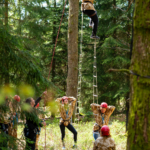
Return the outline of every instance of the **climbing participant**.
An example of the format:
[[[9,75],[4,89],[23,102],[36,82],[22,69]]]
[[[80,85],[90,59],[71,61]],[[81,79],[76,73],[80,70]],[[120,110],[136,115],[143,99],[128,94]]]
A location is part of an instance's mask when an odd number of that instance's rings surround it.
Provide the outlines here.
[[[115,106],[108,106],[108,104],[104,102],[102,102],[101,105],[100,105],[93,103],[92,102],[91,106],[95,119],[96,123],[94,124],[93,131],[93,136],[95,140],[100,136],[101,127],[104,125],[108,125],[109,121],[109,119],[111,115],[115,109]]]
[[[24,134],[26,138],[26,148],[24,149],[29,150],[35,150],[36,135],[39,130],[38,126],[39,127],[42,127],[43,125],[46,126],[46,123],[44,122],[41,123],[41,121],[38,117],[36,111],[37,110],[33,107],[37,107],[35,106],[39,103],[43,96],[47,94],[47,91],[46,91],[44,92],[43,92],[42,96],[37,99],[36,101],[32,98],[27,98],[25,102],[25,103],[30,105],[31,107],[31,109],[25,112],[26,120],[26,122],[24,130]]]
[[[90,20],[89,27],[93,28],[92,34],[90,38],[93,39],[100,39],[98,38],[100,37],[96,36],[98,25],[98,18],[97,13],[93,5],[94,1],[95,0],[82,0],[81,9],[81,11],[85,14],[90,17]]]
[[[73,144],[72,148],[77,148],[77,132],[73,126],[71,125],[70,120],[72,116],[74,108],[76,103],[76,99],[73,97],[69,97],[65,96],[61,98],[57,98],[56,101],[57,102],[59,106],[60,112],[61,117],[60,122],[61,138],[63,147],[61,148],[64,149],[65,149],[64,136],[65,138],[65,127],[67,127],[74,135],[74,146]]]
[[[102,126],[101,131],[101,136],[98,138],[97,139],[94,143],[93,150],[115,150],[116,145],[115,147],[115,141],[111,138],[110,131],[109,127],[107,125],[103,125],[105,126]]]

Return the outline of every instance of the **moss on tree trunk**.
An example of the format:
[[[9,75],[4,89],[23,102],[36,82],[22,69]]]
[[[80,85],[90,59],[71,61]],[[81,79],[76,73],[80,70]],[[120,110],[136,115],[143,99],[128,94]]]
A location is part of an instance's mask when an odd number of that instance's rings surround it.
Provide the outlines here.
[[[150,148],[150,95],[150,79],[142,78],[136,76],[130,75],[130,88],[131,86],[130,101],[129,121],[128,132],[128,141],[127,150],[149,150]],[[132,70],[138,74],[144,76],[149,75],[150,77],[150,2],[147,0],[144,1],[140,0],[136,0],[135,6],[134,21],[134,32],[133,45],[133,49],[131,63],[130,70]]]

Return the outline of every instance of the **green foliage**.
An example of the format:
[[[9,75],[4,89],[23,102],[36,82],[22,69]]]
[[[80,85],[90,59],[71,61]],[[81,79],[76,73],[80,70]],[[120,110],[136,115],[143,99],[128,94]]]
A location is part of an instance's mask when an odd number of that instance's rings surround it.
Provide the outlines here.
[[[20,96],[23,101],[28,97],[34,97],[47,88],[48,88],[55,93],[51,92],[50,101],[50,111],[56,112],[54,101],[56,97],[65,95],[68,64],[67,63],[67,47],[68,9],[69,5],[67,4],[64,15],[54,57],[49,79],[47,79],[49,75],[49,71],[58,30],[63,8],[64,2],[54,1],[55,2],[39,0],[16,1],[11,0],[9,5],[8,14],[8,26],[6,26],[7,19],[4,15],[7,10],[3,4],[0,10],[0,17],[3,17],[0,21],[0,61],[1,59],[0,68],[1,71],[0,76],[0,85],[10,84],[18,90],[11,91],[6,94],[1,90],[0,95],[0,104],[4,103],[4,99],[7,94],[12,95],[17,92]],[[133,7],[132,5],[128,10],[129,1],[121,0],[107,1],[101,0],[97,0],[94,5],[97,11],[99,19],[99,23],[97,35],[101,37],[97,44],[97,56],[98,78],[98,91],[99,97],[98,102],[106,101],[109,104],[117,106],[118,101],[121,100],[125,101],[128,97],[129,89],[129,77],[125,74],[119,73],[110,73],[106,71],[111,68],[115,68],[119,69],[124,68],[128,68],[130,64],[129,53],[130,46],[132,13]],[[85,116],[85,120],[90,120],[91,112],[90,104],[94,101],[92,97],[93,93],[92,89],[93,85],[93,40],[89,40],[92,31],[88,26],[89,18],[84,14],[83,46],[82,80],[82,90],[81,105],[83,109],[81,111]],[[27,105],[21,105],[24,112],[31,108]],[[81,17],[80,12],[79,17],[79,38],[80,40]],[[86,149],[86,146],[88,139],[84,140],[82,149]],[[29,117],[32,117],[36,114],[30,114]],[[44,102],[39,105],[43,106]],[[22,117],[24,117],[24,113],[23,111]]]

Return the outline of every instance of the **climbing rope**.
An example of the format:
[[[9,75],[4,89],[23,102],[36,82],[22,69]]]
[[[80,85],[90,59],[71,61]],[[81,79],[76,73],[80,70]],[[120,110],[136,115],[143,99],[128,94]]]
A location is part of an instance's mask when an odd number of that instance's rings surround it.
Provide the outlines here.
[[[82,49],[83,35],[83,11],[82,14],[82,18],[81,31],[80,46],[79,62],[79,63],[78,67],[79,65],[78,69],[79,67],[78,71],[79,69],[78,78],[78,83],[77,92],[77,96],[76,111],[76,115],[78,116],[77,119],[74,119],[78,121],[76,122],[79,123],[79,111],[81,100],[81,85],[82,81],[81,83],[82,79],[82,70],[81,72],[82,66]]]
[[[54,48],[53,53],[52,59],[51,62],[49,71],[48,80],[49,80],[50,75],[52,66],[53,60],[55,53],[55,49],[56,47],[59,34],[61,25],[63,18],[64,13],[67,0],[66,0],[64,6],[61,19],[59,27],[57,34],[57,35]],[[46,150],[46,126],[45,128],[45,150]],[[44,112],[45,110],[45,101],[44,103]],[[47,92],[47,89],[46,90]]]

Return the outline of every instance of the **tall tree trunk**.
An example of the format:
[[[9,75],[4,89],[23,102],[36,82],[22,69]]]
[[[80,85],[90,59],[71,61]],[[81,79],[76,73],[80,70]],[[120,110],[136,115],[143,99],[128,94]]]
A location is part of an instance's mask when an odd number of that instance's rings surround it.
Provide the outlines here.
[[[5,25],[7,29],[8,26],[8,0],[5,0]]]
[[[115,29],[113,35],[114,39],[116,39],[116,31]],[[116,0],[113,0],[113,4],[116,8]],[[114,25],[116,25],[116,18],[114,18],[113,21]]]
[[[5,64],[6,71],[5,76],[5,84],[9,84],[9,62],[7,48],[5,48],[5,53],[4,51],[6,59]],[[7,31],[8,29],[8,0],[5,0],[5,27]]]
[[[21,37],[21,2],[20,4],[21,0],[18,0],[19,8],[19,34]]]
[[[149,150],[150,148],[150,112],[149,114],[150,106],[150,79],[143,78],[135,76],[136,75],[131,75],[130,78],[131,93],[129,94],[131,95],[130,100],[130,112],[129,110],[130,116],[129,115],[128,141],[127,150]],[[133,46],[133,50],[130,69],[132,70],[136,73],[140,75],[146,76],[149,75],[150,77],[150,20],[150,4],[148,0],[142,1],[144,0],[136,0],[135,4],[134,21],[134,27]]]
[[[53,35],[52,40],[54,45],[55,45],[56,35],[56,21],[53,21]],[[52,69],[52,82],[54,82],[55,74],[55,62],[56,60],[54,56],[53,60]],[[54,0],[54,8],[56,8],[56,0]],[[52,53],[53,55],[53,52]],[[56,56],[56,53],[55,54]]]
[[[69,0],[69,12],[68,29],[68,68],[67,85],[67,91],[66,95],[69,96],[75,96],[73,97],[77,98],[77,93],[78,75],[78,20],[79,4],[79,0]]]
[[[128,129],[128,122],[129,118],[128,120],[129,116],[129,97],[130,93],[128,92],[126,95],[126,132]],[[131,24],[130,26],[131,22],[129,19],[127,26],[127,41],[131,42],[132,38],[131,40],[132,37],[130,36],[131,32]],[[130,80],[128,75],[127,77],[126,75],[126,81],[128,86],[130,86],[129,80]],[[132,0],[128,0],[128,9],[130,7],[131,1]],[[129,17],[132,21],[131,14],[130,12],[128,15],[128,19]],[[128,53],[127,53],[127,58],[131,59],[130,58],[130,54]],[[129,67],[129,63],[127,66],[127,69],[129,69],[130,65]],[[131,43],[129,44],[131,45]],[[131,46],[129,47],[131,48]]]
[[[54,84],[55,72],[55,62],[56,60],[54,56],[52,66],[52,81]],[[53,24],[53,40],[52,38],[53,42],[54,46],[55,45],[56,35],[56,29],[55,24],[56,26],[56,21],[54,21]],[[55,118],[55,112],[52,112],[51,115],[52,118]],[[56,0],[54,0],[54,8],[56,8]],[[56,57],[56,52],[55,55]],[[52,53],[53,55],[53,52]]]

